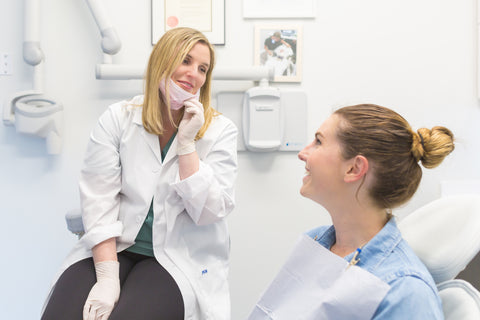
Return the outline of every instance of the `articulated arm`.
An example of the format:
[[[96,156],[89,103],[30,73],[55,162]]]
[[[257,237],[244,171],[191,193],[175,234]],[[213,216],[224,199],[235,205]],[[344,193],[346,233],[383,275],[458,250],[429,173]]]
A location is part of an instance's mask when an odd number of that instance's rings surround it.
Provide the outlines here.
[[[44,56],[40,46],[40,36],[39,9],[39,0],[25,0],[25,9],[24,32],[23,55],[25,62],[33,66],[37,65],[43,60]]]
[[[105,10],[102,4],[101,0],[87,0],[87,3],[92,14],[96,22],[100,32],[102,36],[102,48],[104,53],[112,55],[117,53],[121,48],[121,42],[119,37],[116,31],[105,13]]]

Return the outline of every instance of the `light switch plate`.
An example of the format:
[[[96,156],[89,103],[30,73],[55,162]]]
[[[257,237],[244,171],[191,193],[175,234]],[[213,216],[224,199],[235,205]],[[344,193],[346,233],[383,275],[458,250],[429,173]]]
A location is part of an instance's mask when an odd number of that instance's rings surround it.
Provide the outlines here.
[[[10,55],[7,53],[0,53],[0,75],[12,75],[12,65]]]

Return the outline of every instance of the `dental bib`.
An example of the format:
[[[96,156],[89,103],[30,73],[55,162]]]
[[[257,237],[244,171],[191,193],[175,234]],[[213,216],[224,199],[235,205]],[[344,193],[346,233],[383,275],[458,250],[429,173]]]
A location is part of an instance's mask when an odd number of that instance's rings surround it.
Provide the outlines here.
[[[198,90],[196,94],[192,94],[184,90],[180,87],[171,79],[169,79],[169,88],[170,108],[173,110],[178,110],[183,107],[185,101],[192,99],[199,100],[200,90]],[[165,79],[161,79],[159,87],[164,97],[166,97]]]
[[[306,235],[302,235],[293,250],[283,267],[257,303],[247,320],[289,320],[293,319],[312,320],[322,319],[347,320],[371,320],[378,306],[384,298],[389,290],[390,286],[369,272],[355,265],[350,266],[347,261],[331,252]]]

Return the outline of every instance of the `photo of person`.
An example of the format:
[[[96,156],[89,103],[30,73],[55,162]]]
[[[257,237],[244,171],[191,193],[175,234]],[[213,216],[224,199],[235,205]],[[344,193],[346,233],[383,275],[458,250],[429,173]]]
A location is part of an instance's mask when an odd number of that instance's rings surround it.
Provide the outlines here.
[[[299,48],[298,44],[301,34],[301,29],[297,26],[294,27],[256,26],[255,31],[255,64],[274,68],[275,81],[296,82],[301,81],[301,74]]]

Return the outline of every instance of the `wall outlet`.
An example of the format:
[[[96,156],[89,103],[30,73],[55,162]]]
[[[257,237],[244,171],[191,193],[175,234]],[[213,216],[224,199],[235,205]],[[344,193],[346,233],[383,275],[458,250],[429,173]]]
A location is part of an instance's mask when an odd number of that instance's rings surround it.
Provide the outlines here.
[[[0,53],[0,76],[3,75],[12,75],[12,64],[10,55],[7,53]]]

